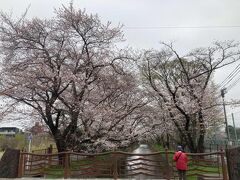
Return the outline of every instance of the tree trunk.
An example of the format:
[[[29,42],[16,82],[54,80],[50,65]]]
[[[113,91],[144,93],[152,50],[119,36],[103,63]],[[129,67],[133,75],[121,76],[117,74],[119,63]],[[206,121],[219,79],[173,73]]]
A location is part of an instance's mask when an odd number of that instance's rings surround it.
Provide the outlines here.
[[[201,134],[199,137],[197,147],[197,153],[204,153],[205,148],[204,147],[204,136],[205,138],[204,134]]]
[[[170,148],[169,135],[167,132],[166,137],[166,146],[169,150]]]
[[[58,129],[57,132],[54,134],[53,134],[56,144],[58,152],[58,153],[62,153],[67,151],[66,142],[62,135],[61,134],[61,133]],[[65,164],[64,163],[64,154],[59,154],[58,156],[60,166],[61,165]]]
[[[199,117],[200,131],[200,133],[197,146],[198,153],[204,153],[204,139],[206,131],[205,130],[203,115],[202,111],[200,110],[198,113]],[[202,107],[201,103],[199,101],[199,106]]]

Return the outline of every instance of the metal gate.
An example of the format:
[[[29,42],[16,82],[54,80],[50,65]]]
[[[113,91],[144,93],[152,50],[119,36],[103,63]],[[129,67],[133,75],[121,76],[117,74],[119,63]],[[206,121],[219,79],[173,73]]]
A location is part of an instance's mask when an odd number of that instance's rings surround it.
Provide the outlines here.
[[[240,178],[240,147],[236,147],[238,148],[227,149],[226,152],[228,165],[229,179],[232,180],[239,180]]]

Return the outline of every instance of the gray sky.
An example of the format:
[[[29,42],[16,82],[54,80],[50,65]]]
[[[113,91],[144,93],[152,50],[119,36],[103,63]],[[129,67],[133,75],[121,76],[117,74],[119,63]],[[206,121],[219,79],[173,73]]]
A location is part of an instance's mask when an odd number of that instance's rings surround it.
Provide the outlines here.
[[[153,48],[158,49],[160,48],[159,41],[173,42],[177,50],[182,54],[187,52],[196,47],[205,47],[211,45],[211,42],[218,40],[233,40],[240,41],[240,27],[228,27],[231,26],[240,26],[240,0],[151,0],[73,0],[74,6],[85,10],[89,13],[98,14],[101,19],[105,22],[110,20],[115,26],[119,23],[124,25],[123,31],[125,35],[126,43],[133,48],[144,49]],[[28,17],[36,17],[47,18],[53,16],[54,8],[59,8],[62,4],[66,6],[69,4],[70,0],[0,0],[0,10],[6,12],[12,12],[14,16],[18,16],[22,14],[30,4],[30,8],[28,12]],[[232,66],[216,72],[215,82],[221,83],[236,66],[237,64],[232,65]],[[240,87],[240,82],[235,86],[226,94],[226,100],[235,99],[240,99],[240,95],[239,91]],[[237,124],[240,126],[240,109],[228,109],[228,113],[235,112]],[[225,27],[211,28],[155,28],[158,27],[198,27],[223,26]],[[239,74],[236,79],[240,76],[240,72]]]

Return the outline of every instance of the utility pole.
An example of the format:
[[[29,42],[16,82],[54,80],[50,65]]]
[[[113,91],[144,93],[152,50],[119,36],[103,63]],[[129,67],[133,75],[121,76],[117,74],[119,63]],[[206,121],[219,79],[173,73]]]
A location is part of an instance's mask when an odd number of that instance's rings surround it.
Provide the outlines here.
[[[225,106],[225,102],[224,98],[226,93],[226,88],[222,88],[224,89],[221,89],[221,94],[223,101],[224,116],[225,120],[226,128],[227,139],[229,142],[230,139],[229,135],[229,131],[227,119],[226,110]]]
[[[234,117],[234,114],[232,112],[232,118],[234,130],[236,142],[238,141],[238,139],[236,129]]]

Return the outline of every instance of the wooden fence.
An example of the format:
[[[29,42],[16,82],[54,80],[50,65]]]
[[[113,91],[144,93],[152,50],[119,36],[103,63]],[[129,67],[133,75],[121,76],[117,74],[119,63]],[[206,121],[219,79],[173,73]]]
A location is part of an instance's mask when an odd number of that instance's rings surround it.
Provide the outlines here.
[[[35,154],[48,154],[57,153],[58,151],[56,147],[53,147],[53,145],[51,143],[50,146],[46,148],[38,149],[36,149],[32,150],[32,153]]]
[[[18,175],[19,178],[24,177],[34,177],[57,178],[115,178],[113,179],[122,178],[134,178],[139,177],[140,179],[153,178],[172,179],[178,177],[177,172],[175,167],[175,163],[172,159],[174,152],[173,152],[167,150],[154,153],[146,154],[136,154],[117,151],[104,153],[92,154],[70,152],[66,152],[54,154],[35,154],[22,152],[20,155]],[[222,180],[227,180],[227,172],[226,163],[224,157],[224,151],[219,151],[221,152],[194,154],[188,153],[189,163],[189,169],[187,172],[187,176],[204,177],[216,177],[224,179]]]
[[[226,152],[228,165],[229,179],[234,180],[239,180],[240,174],[240,147],[236,147],[236,148],[227,149]]]

